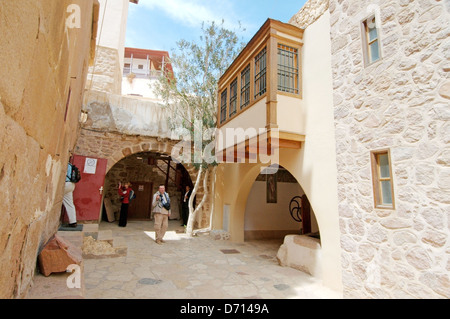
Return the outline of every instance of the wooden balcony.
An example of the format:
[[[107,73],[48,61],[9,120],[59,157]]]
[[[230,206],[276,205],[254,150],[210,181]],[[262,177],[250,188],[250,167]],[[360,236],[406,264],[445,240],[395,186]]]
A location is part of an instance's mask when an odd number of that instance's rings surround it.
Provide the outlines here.
[[[219,80],[217,121],[221,138],[217,138],[216,151],[219,160],[232,157],[235,161],[251,158],[263,152],[269,155],[277,148],[290,148],[299,149],[305,139],[304,116],[304,108],[302,104],[301,57],[301,48],[303,44],[303,29],[276,20],[268,19],[251,40]],[[231,129],[240,132],[231,138],[227,138],[227,132]]]

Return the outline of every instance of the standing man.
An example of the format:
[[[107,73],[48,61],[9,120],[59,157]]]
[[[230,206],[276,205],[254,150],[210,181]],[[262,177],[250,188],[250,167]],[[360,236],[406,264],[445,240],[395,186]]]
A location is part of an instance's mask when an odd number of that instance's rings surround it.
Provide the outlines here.
[[[68,227],[76,228],[77,226],[76,211],[75,206],[73,200],[73,192],[75,189],[75,183],[71,181],[73,180],[71,179],[72,173],[72,166],[70,162],[69,161],[66,175],[64,193],[63,200],[63,204],[66,210],[69,221]]]
[[[170,208],[170,201],[169,194],[165,192],[165,185],[160,185],[158,191],[154,194],[152,203],[154,218],[155,240],[157,244],[161,244],[165,242],[163,238],[168,227],[168,219],[171,213]]]

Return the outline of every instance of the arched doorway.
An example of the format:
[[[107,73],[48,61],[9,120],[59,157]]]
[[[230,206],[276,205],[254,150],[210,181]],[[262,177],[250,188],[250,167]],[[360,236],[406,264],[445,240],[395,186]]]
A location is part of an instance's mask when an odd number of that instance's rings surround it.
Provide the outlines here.
[[[282,241],[287,234],[305,234],[311,236],[319,237],[319,227],[312,208],[303,189],[300,184],[292,174],[282,166],[263,170],[256,178],[251,188],[247,198],[244,221],[244,241],[267,239],[277,239]]]
[[[192,181],[190,175],[184,166],[173,161],[169,155],[162,153],[149,151],[130,154],[114,164],[108,171],[105,178],[104,197],[104,206],[102,219],[110,222],[118,219],[121,204],[119,196],[117,192],[118,183],[131,182],[132,187],[136,194],[136,198],[130,204],[128,215],[128,220],[152,220],[152,201],[153,195],[158,189],[159,185],[165,185],[166,191],[170,194],[171,200],[172,213],[170,219],[178,221],[181,217],[181,197],[186,185],[192,186]]]

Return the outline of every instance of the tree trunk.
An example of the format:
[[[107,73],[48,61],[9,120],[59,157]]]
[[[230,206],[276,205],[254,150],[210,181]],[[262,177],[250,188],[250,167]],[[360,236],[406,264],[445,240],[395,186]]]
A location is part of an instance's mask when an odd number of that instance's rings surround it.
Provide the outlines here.
[[[203,171],[203,167],[201,165],[200,168],[197,174],[197,178],[188,203],[189,212],[188,221],[186,228],[186,234],[191,237],[193,234],[193,226],[195,214],[195,212],[193,208],[193,201],[197,193],[198,188],[199,186],[199,182]]]
[[[194,234],[211,231],[212,227],[213,216],[214,210],[214,197],[211,204],[210,217],[210,219],[208,227],[201,229],[196,230],[195,229]],[[216,174],[217,166],[214,166],[212,172],[212,183],[211,192],[212,196],[214,196],[215,190]],[[208,194],[209,196],[209,192],[205,192],[204,196],[205,198]]]

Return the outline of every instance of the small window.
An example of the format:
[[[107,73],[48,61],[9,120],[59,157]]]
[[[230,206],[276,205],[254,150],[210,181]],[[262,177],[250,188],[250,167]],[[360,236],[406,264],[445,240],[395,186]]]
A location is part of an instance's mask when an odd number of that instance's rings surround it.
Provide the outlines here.
[[[240,108],[242,109],[250,103],[250,65],[246,65],[248,66],[241,72],[241,91]]]
[[[237,106],[237,77],[230,85],[230,100],[229,115],[230,117],[236,114]]]
[[[131,64],[129,63],[125,63],[124,66],[126,68],[130,68],[131,66]]]
[[[299,92],[299,80],[298,73],[299,75],[298,64],[298,49],[290,47],[282,44],[278,44],[278,90],[284,92],[298,94]]]
[[[255,58],[255,98],[256,98],[265,94],[266,90],[266,47],[264,47],[264,48]]]
[[[373,179],[374,200],[376,208],[394,208],[394,199],[393,182],[391,164],[390,158],[390,154],[388,150],[371,152],[372,173]]]
[[[378,61],[381,57],[381,52],[379,34],[379,30],[377,29],[375,16],[372,17],[364,21],[363,22],[363,44],[364,48],[363,48],[365,59],[366,66]]]
[[[227,90],[225,89],[221,94],[221,106],[220,119],[220,123],[222,123],[226,121],[227,115]]]
[[[143,70],[144,66],[142,65],[138,65],[138,69],[141,70]]]

